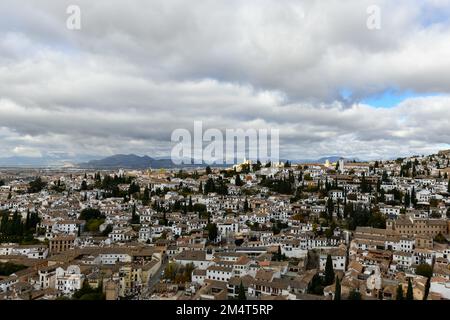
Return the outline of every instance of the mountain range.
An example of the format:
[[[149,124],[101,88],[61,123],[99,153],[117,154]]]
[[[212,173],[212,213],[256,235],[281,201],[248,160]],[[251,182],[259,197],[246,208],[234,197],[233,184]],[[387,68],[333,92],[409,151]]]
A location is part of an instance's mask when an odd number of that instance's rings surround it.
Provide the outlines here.
[[[41,157],[34,157],[16,156],[0,158],[0,167],[74,167],[90,169],[115,169],[119,168],[130,169],[142,169],[149,168],[158,169],[162,168],[205,167],[207,164],[184,164],[180,165],[174,164],[170,158],[166,157],[150,157],[146,155],[140,156],[133,154],[119,154],[99,159],[95,156],[76,157],[65,154],[54,154]],[[331,162],[335,162],[340,159],[351,161],[357,159],[348,159],[337,156],[330,156],[317,159],[310,159],[288,160],[292,163],[325,163],[326,159]],[[184,159],[186,163],[193,163],[188,159]],[[285,162],[287,160],[283,159],[279,161]],[[222,165],[222,167],[227,167],[230,165]]]

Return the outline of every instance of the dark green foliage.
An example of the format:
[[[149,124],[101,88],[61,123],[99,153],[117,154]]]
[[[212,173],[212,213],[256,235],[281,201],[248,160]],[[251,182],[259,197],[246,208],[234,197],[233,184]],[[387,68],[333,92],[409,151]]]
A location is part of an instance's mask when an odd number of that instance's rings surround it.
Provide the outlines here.
[[[403,289],[402,285],[400,284],[399,284],[396,291],[396,300],[404,300]]]
[[[326,209],[327,211],[327,217],[330,221],[331,220],[333,219],[334,205],[333,201],[331,197],[329,197],[327,201]]]
[[[439,233],[434,239],[435,242],[443,244],[447,243],[447,239],[441,234],[443,233]]]
[[[335,277],[334,268],[333,270],[332,257],[328,253],[325,267],[324,284],[326,286],[331,285],[334,281]]]
[[[128,195],[130,196],[136,194],[136,193],[140,193],[140,188],[139,184],[138,184],[134,182],[132,182],[129,187],[128,191]]]
[[[105,300],[105,296],[102,291],[103,291],[102,284],[100,283],[98,288],[97,289],[93,289],[89,284],[87,280],[84,280],[82,287],[73,294],[72,299],[75,300]]]
[[[228,189],[224,180],[222,179],[217,179],[215,182],[213,178],[209,178],[205,184],[203,188],[203,192],[204,194],[213,193],[217,193],[221,195],[227,195],[228,193]]]
[[[408,284],[406,296],[406,300],[414,300],[413,294],[413,290],[411,280],[412,279],[408,279]]]
[[[193,211],[199,213],[205,213],[207,212],[207,208],[206,205],[198,203],[197,203],[193,205]]]
[[[47,184],[48,183],[43,182],[41,178],[39,177],[37,177],[37,178],[29,183],[28,193],[37,193],[44,189]]]
[[[150,201],[150,193],[148,187],[145,187],[142,198],[142,201],[144,205],[148,205]]]
[[[289,171],[289,176],[287,179],[286,177],[278,179],[272,178],[267,178],[262,180],[260,184],[263,187],[267,187],[270,191],[282,194],[293,195],[295,195],[294,194],[296,190],[294,187],[294,177],[291,171]]]
[[[81,220],[85,220],[86,222],[86,227],[85,225],[86,230],[92,232],[96,232],[99,230],[99,226],[104,222],[105,217],[100,211],[100,210],[92,208],[86,208],[81,211],[79,218]]]
[[[6,263],[0,262],[0,276],[8,276],[14,273],[27,268],[26,266],[9,262],[4,262]]]
[[[417,266],[416,270],[416,274],[419,275],[429,278],[431,278],[433,274],[433,271],[431,266],[430,265],[425,263],[426,264],[421,264]]]
[[[139,224],[140,220],[139,215],[137,215],[136,210],[136,206],[137,205],[133,204],[132,211],[132,217],[130,221],[131,224]]]
[[[247,300],[247,299],[244,286],[243,285],[242,280],[239,287],[238,298],[236,299],[241,300]]]
[[[119,184],[128,184],[132,182],[132,178],[130,177],[120,177],[116,175],[115,174],[113,178],[109,175],[105,175],[102,181],[100,182],[96,182],[96,184],[98,184],[100,188],[105,190],[106,192],[104,195],[105,198],[114,197],[123,197],[123,196],[128,194],[128,192],[121,192],[118,187]]]
[[[366,193],[371,192],[372,188],[370,184],[366,181],[365,176],[365,174],[363,174],[360,186],[361,190],[362,193]]]
[[[411,201],[410,194],[408,193],[406,193],[404,197],[404,203],[405,209],[409,207],[411,203]]]
[[[427,300],[429,293],[431,278],[428,278],[425,286],[425,290],[423,298],[423,300]]]
[[[238,174],[237,173],[235,180],[235,184],[236,186],[240,186],[244,185],[244,183],[241,179],[240,175]]]
[[[311,294],[323,296],[323,291],[324,287],[322,283],[322,278],[318,275],[320,274],[315,274],[312,279],[308,287],[308,293]]]
[[[183,284],[191,281],[192,272],[195,268],[193,264],[188,264],[184,266],[180,264],[173,263],[169,263],[166,267],[164,271],[164,279],[170,280],[173,283],[179,284]]]
[[[83,180],[81,184],[81,186],[80,190],[83,191],[88,190],[88,186],[86,180]]]
[[[189,199],[188,206],[187,210],[190,212],[192,212],[194,208],[193,205],[192,198],[190,195]]]
[[[379,228],[385,228],[385,218],[378,212],[371,213],[369,209],[362,205],[359,205],[354,207],[349,204],[344,207],[344,216],[348,214],[348,228],[351,230],[355,230],[357,226],[371,226]]]
[[[79,218],[81,220],[85,220],[87,221],[93,219],[98,219],[105,218],[105,216],[101,213],[99,209],[90,208],[86,208],[81,211]]]
[[[272,230],[274,234],[279,234],[283,229],[288,228],[288,224],[283,222],[279,220],[273,222]]]
[[[215,241],[218,235],[218,231],[217,226],[215,223],[209,223],[207,226],[208,235],[208,239],[211,241]]]
[[[334,300],[341,300],[341,286],[340,281],[338,277],[336,277],[335,284],[335,293]]]
[[[103,236],[108,236],[111,231],[113,230],[113,226],[111,225],[107,225],[107,227],[103,230],[102,235]]]
[[[278,246],[277,253],[273,254],[272,259],[272,261],[283,261],[287,260],[287,257],[283,254],[281,252],[281,246]]]
[[[36,227],[40,221],[40,219],[36,211],[31,213],[28,210],[26,218],[24,223],[22,220],[22,216],[15,211],[11,217],[10,211],[5,211],[1,213],[0,228],[0,242],[18,242],[24,244],[31,244],[36,242],[34,239],[33,235],[36,231]]]
[[[354,290],[350,291],[349,295],[348,300],[361,300],[361,294],[360,292],[353,289]]]
[[[247,198],[245,198],[244,204],[243,208],[244,212],[248,212],[252,210],[251,209],[248,202]]]

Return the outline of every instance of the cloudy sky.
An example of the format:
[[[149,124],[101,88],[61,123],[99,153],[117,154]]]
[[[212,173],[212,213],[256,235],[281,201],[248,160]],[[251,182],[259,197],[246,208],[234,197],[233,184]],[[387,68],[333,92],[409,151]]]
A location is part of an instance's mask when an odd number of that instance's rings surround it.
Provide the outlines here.
[[[1,0],[0,7],[0,157],[21,156],[39,157],[54,154],[107,156],[118,153],[134,153],[155,156],[169,155],[173,145],[170,141],[171,132],[177,128],[193,129],[193,120],[202,121],[207,128],[276,128],[280,130],[281,157],[294,159],[336,155],[369,159],[431,153],[450,146],[450,0],[328,0],[324,1],[262,0],[197,0],[193,1],[161,0]],[[81,30],[71,30],[66,27],[68,6],[74,4],[81,8]],[[381,9],[380,29],[367,28],[368,7],[375,4]]]

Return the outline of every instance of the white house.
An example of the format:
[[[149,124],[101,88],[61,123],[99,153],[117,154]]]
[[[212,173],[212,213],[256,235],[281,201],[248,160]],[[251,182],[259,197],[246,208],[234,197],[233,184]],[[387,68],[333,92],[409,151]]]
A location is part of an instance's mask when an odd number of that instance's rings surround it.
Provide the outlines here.
[[[332,261],[334,271],[338,270],[346,272],[345,271],[347,258],[346,257],[346,252],[343,250],[337,249],[333,249],[335,250],[328,250],[321,253],[320,256],[319,260],[320,266],[320,270],[323,271],[325,270],[326,262],[328,254],[330,254]]]
[[[228,267],[217,266],[213,265],[214,266],[209,266],[206,270],[206,279],[220,281],[224,282],[228,282],[229,280],[233,275],[233,269]]]
[[[79,266],[75,265],[71,265],[67,267],[67,270],[63,270],[65,269],[59,266],[56,270],[56,275],[55,288],[60,291],[67,295],[71,295],[77,290],[81,289],[84,278],[84,276],[81,272]]]

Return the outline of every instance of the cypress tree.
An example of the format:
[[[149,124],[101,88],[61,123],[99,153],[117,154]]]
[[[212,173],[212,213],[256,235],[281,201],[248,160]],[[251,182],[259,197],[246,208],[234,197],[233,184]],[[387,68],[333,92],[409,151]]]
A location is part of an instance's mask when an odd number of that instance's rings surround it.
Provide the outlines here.
[[[406,300],[414,300],[413,294],[413,290],[411,280],[412,279],[408,279],[408,284],[406,296]]]
[[[238,295],[238,300],[247,300],[247,299],[244,286],[243,285],[242,280],[240,283]]]
[[[30,212],[28,208],[27,211],[25,226],[27,232],[30,228]]]
[[[334,300],[341,300],[341,286],[339,278],[336,275],[335,288],[335,293]]]
[[[189,200],[189,201],[188,209],[191,213],[193,210],[192,195],[191,197],[190,195]]]
[[[403,293],[403,289],[401,284],[399,284],[397,288],[396,295],[396,300],[404,300]]]
[[[282,255],[281,250],[281,246],[278,246],[277,253],[277,261],[281,261]]]
[[[250,211],[250,210],[247,198],[245,198],[243,210],[245,211],[243,212],[246,212]]]
[[[323,283],[327,286],[332,284],[335,278],[335,275],[332,263],[332,258],[330,254],[328,254],[327,257],[325,268],[325,283]]]
[[[428,277],[427,280],[425,287],[425,291],[424,293],[423,300],[427,300],[429,292],[430,286],[430,279],[432,279]]]
[[[410,200],[413,206],[415,207],[415,206],[417,202],[415,190],[415,189],[413,186],[411,193]]]
[[[406,195],[405,193],[404,204],[406,210],[410,205],[411,200],[410,197],[409,193],[407,191]]]
[[[328,217],[331,221],[333,218],[334,204],[332,199],[331,198],[330,196],[327,201],[327,209]]]

